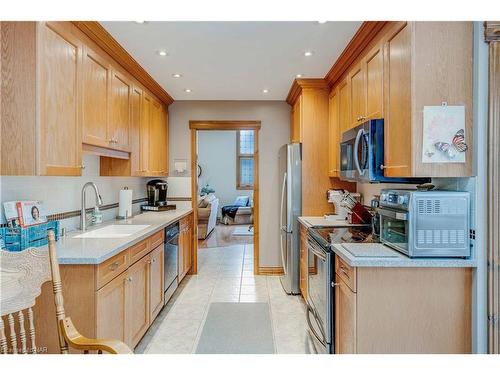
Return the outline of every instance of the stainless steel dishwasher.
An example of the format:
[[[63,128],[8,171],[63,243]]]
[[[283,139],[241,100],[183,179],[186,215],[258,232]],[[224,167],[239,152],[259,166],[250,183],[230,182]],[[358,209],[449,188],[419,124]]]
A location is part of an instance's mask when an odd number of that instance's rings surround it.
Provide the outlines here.
[[[177,288],[178,284],[178,260],[179,238],[179,222],[168,226],[165,230],[164,257],[164,284],[165,304],[167,303]]]

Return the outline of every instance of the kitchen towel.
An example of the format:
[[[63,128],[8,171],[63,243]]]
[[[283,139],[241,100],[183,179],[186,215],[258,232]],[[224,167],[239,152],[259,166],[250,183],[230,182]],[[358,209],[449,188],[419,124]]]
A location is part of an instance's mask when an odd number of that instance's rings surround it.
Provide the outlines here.
[[[131,217],[132,215],[132,194],[133,190],[129,189],[125,186],[124,188],[120,190],[119,197],[119,205],[118,216],[121,217]]]

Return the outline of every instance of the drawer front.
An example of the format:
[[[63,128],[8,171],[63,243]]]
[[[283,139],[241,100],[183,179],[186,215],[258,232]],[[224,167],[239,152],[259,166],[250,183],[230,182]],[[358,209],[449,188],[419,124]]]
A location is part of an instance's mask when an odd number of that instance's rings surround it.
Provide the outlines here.
[[[99,289],[120,274],[126,270],[127,270],[128,266],[129,251],[127,249],[118,254],[102,263],[97,266],[97,289]]]
[[[164,230],[162,230],[158,232],[149,237],[149,249],[154,249],[164,243]]]
[[[134,264],[135,262],[139,260],[150,251],[151,247],[150,248],[148,239],[146,239],[133,246],[129,249],[130,260],[130,264]]]
[[[348,265],[337,255],[335,258],[335,271],[338,276],[342,279],[353,292],[356,292],[356,268]]]

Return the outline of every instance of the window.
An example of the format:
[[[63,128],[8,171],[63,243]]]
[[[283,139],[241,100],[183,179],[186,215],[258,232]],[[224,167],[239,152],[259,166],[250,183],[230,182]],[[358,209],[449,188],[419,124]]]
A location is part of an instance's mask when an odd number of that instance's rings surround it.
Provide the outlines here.
[[[237,132],[237,146],[236,148],[237,174],[236,189],[253,189],[254,179],[254,155],[255,151],[254,140],[254,130],[241,130]]]

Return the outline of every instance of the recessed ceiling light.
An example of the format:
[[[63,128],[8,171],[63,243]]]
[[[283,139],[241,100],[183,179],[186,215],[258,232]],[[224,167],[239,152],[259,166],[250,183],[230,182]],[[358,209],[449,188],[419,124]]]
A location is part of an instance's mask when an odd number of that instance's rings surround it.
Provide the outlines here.
[[[264,89],[261,91],[265,94],[269,92],[269,90],[268,89]]]
[[[146,22],[144,21],[134,21],[135,23],[139,24],[143,24]]]
[[[187,88],[183,90],[187,93],[191,93],[193,91],[191,89]]]
[[[159,53],[157,54],[163,57],[168,55],[167,51],[163,50],[160,50],[156,53]]]
[[[302,76],[302,74],[298,74],[297,73],[296,78],[301,78]]]
[[[304,56],[309,57],[313,55],[313,52],[311,51],[305,51],[304,54]]]
[[[182,77],[182,75],[178,73],[174,73],[176,74],[172,74],[173,79],[174,78],[178,78]]]
[[[329,22],[325,20],[321,20],[317,22],[320,24],[323,24],[327,22]]]

